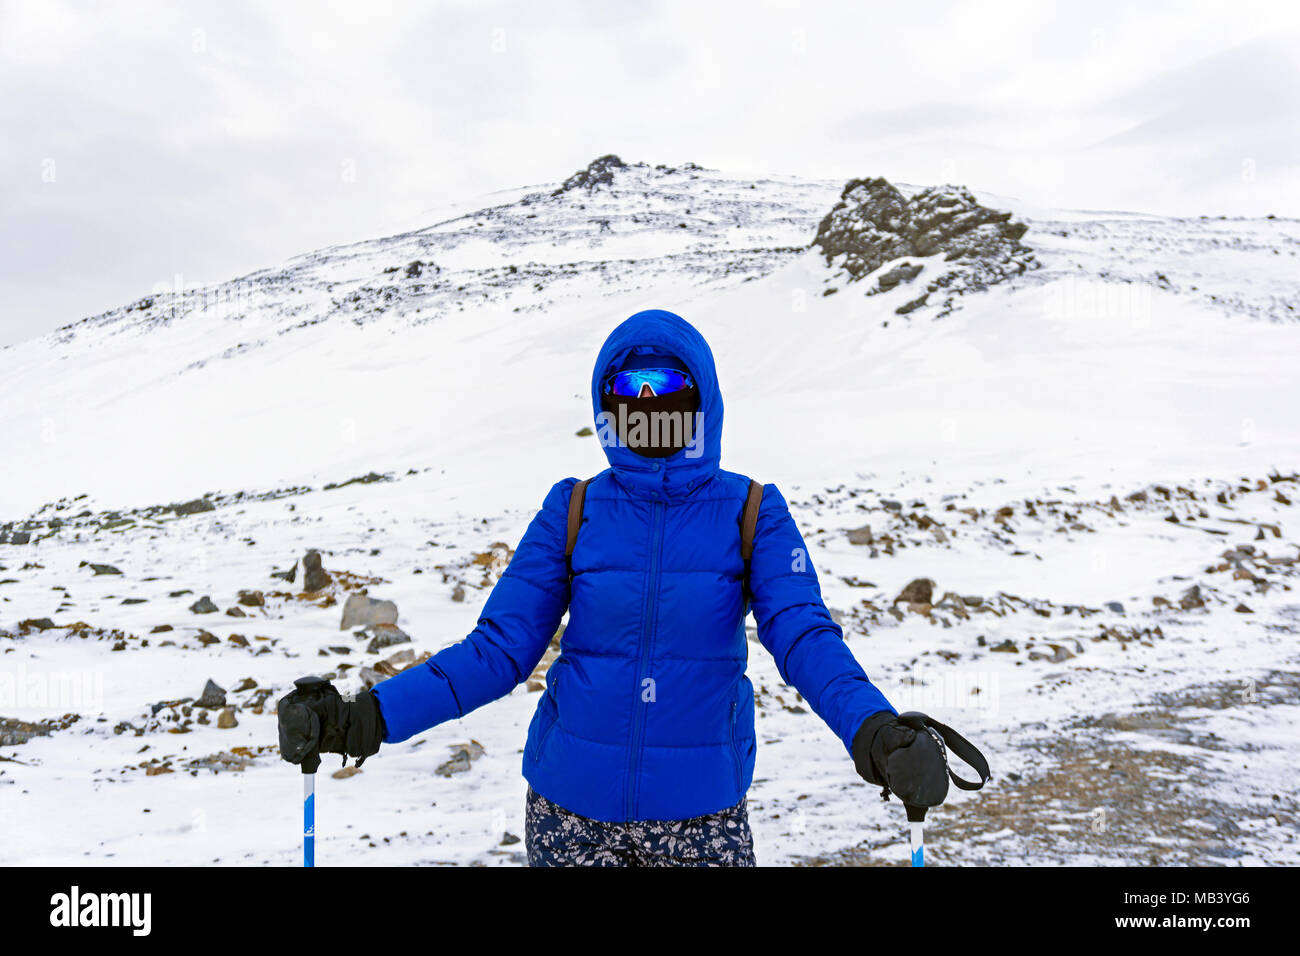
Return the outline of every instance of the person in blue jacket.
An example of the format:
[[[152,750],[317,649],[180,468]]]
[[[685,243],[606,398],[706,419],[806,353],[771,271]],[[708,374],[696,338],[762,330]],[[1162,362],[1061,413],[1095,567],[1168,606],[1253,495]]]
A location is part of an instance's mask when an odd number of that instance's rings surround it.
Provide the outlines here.
[[[531,865],[754,865],[745,803],[756,760],[754,688],[747,676],[746,613],[753,610],[760,644],[774,657],[781,679],[794,687],[840,740],[864,779],[921,804],[947,778],[943,755],[903,722],[854,657],[825,605],[801,535],[778,488],[763,486],[748,568],[742,557],[740,524],[751,480],[720,468],[723,403],[711,350],[699,331],[673,312],[648,309],[616,326],[597,355],[591,382],[592,412],[610,466],[588,482],[573,554],[566,556],[570,499],[578,480],[569,477],[552,486],[467,638],[356,697],[287,695],[280,704],[282,755],[297,764],[309,753],[340,753],[360,758],[499,699],[532,674],[568,611],[568,621],[528,731],[521,768],[527,781],[526,844]]]

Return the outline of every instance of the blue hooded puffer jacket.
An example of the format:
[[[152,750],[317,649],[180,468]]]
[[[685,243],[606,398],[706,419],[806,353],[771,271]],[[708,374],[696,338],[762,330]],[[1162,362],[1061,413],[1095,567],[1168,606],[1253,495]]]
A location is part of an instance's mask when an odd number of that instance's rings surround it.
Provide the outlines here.
[[[756,752],[754,696],[748,677],[739,523],[750,479],[719,469],[723,406],[711,351],[697,330],[672,312],[649,310],[635,314],[612,331],[597,357],[592,379],[593,410],[602,433],[615,434],[602,417],[599,388],[607,372],[618,368],[634,348],[676,355],[686,363],[701,391],[698,441],[666,458],[648,459],[613,441],[604,443],[610,467],[590,481],[569,580],[565,557],[568,501],[576,478],[554,484],[486,603],[476,628],[467,638],[374,688],[392,744],[507,694],[534,670],[568,608],[570,618],[529,729],[523,757],[523,774],[537,792],[573,812],[600,821],[673,820],[709,814],[738,803],[752,782]],[[759,640],[775,658],[782,679],[795,687],[849,750],[861,722],[878,711],[896,712],[859,666],[825,606],[803,540],[778,489],[766,486],[755,533],[750,582]]]

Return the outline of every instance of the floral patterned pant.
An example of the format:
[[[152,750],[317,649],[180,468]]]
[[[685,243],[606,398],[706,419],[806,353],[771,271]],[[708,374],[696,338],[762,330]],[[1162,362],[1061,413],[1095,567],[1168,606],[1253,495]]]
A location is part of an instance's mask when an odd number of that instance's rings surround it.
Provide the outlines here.
[[[531,867],[564,866],[680,866],[755,867],[756,863],[744,797],[737,805],[715,813],[683,820],[609,823],[583,817],[555,804],[529,787],[526,799],[525,838],[528,862]]]

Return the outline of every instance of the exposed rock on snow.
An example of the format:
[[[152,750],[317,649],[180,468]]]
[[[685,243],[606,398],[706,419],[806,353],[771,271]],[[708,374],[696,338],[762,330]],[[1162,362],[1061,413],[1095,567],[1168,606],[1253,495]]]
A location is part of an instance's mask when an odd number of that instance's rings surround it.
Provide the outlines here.
[[[393,475],[382,474],[371,471],[365,475],[354,477],[339,483],[330,482],[322,486],[322,490],[334,490],[356,484],[368,484],[393,480]]]
[[[31,722],[10,718],[0,718],[0,746],[17,746],[25,743],[34,737],[47,736],[56,731],[64,729],[81,719],[78,714],[67,714],[62,717]]]
[[[608,154],[594,160],[585,168],[576,172],[567,179],[551,194],[556,196],[579,189],[585,189],[589,194],[602,185],[608,186],[613,184],[615,170],[625,169],[629,166],[616,155]]]
[[[904,602],[911,604],[931,604],[935,582],[928,578],[918,578],[911,581],[899,594],[893,603]]]
[[[201,695],[194,703],[195,707],[207,709],[216,709],[226,707],[226,691],[209,678]]]
[[[844,188],[840,200],[820,223],[813,244],[821,249],[829,264],[838,256],[844,256],[842,266],[851,281],[874,271],[887,262],[917,253],[907,235],[910,218],[907,199],[891,184],[882,178],[865,180],[851,180]]]
[[[343,606],[340,630],[376,625],[395,625],[398,618],[398,609],[394,601],[374,599],[360,593],[353,593],[348,596]]]
[[[870,525],[865,525],[859,528],[848,530],[846,533],[850,544],[857,545],[871,545],[873,541],[872,531]]]
[[[450,746],[453,752],[451,758],[439,766],[435,772],[446,777],[467,771],[471,768],[472,761],[476,760],[484,754],[484,747],[477,741],[472,739],[467,743]]]
[[[376,653],[385,648],[395,645],[410,642],[411,637],[393,624],[377,624],[369,627],[360,633],[371,637],[367,647],[367,653]]]
[[[932,279],[923,293],[895,309],[904,315],[929,303],[931,294],[942,294],[941,315],[952,310],[955,297],[966,292],[979,291],[1037,265],[1032,251],[1020,242],[1028,225],[1011,221],[1011,213],[983,207],[966,187],[947,185],[926,188],[909,199],[883,178],[851,180],[844,188],[839,202],[821,221],[813,245],[820,249],[828,264],[840,268],[847,283],[859,280],[890,262],[908,257],[925,258],[942,254],[944,263],[952,263]],[[924,264],[904,261],[880,276],[868,294],[887,292],[914,279],[926,269]]]
[[[201,614],[216,613],[219,609],[216,604],[211,600],[210,596],[206,595],[190,605],[189,609],[192,613]]]
[[[1206,604],[1199,585],[1192,585],[1180,596],[1179,607],[1183,610],[1190,610],[1202,608]]]
[[[1040,651],[1034,651],[1029,653],[1029,660],[1044,661],[1054,664],[1073,658],[1075,654],[1066,648],[1058,644],[1050,643],[1051,654]]]
[[[310,592],[322,590],[331,583],[331,576],[323,569],[321,555],[315,550],[307,552],[302,561],[304,572],[303,586],[305,591]]]
[[[494,583],[498,580],[508,566],[513,556],[513,548],[505,542],[494,542],[487,551],[474,554],[471,558],[471,564],[485,568],[481,584],[485,586]]]

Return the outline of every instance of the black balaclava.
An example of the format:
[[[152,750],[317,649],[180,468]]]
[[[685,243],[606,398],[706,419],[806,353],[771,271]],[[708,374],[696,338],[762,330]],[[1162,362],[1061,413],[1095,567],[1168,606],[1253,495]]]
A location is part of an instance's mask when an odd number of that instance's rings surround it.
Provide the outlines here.
[[[695,426],[695,414],[700,409],[700,393],[697,385],[686,389],[657,396],[636,397],[601,394],[602,410],[613,415],[620,442],[636,453],[647,458],[667,458],[691,443]],[[619,366],[609,372],[649,368],[673,368],[690,373],[689,367],[674,355],[634,350]],[[646,416],[646,421],[653,422],[661,420],[654,417],[657,413],[671,413],[680,418],[683,427],[679,429],[668,428],[659,432],[657,436],[667,440],[655,443],[655,429],[645,428],[647,438],[644,444],[634,443],[637,437],[634,429],[624,428],[625,424],[637,421],[631,416],[639,412]]]

